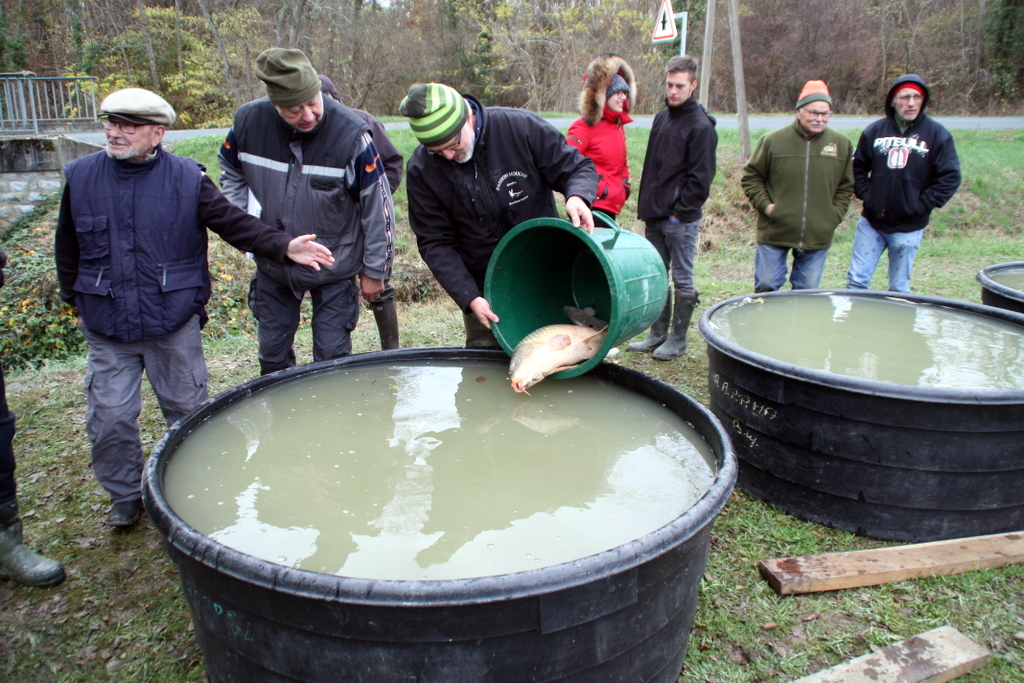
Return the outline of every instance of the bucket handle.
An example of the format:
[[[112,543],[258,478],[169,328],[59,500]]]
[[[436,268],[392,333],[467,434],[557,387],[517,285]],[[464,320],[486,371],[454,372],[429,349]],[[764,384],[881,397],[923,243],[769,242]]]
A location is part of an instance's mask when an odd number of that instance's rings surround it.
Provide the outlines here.
[[[607,214],[599,210],[595,210],[592,212],[594,219],[595,227],[604,227],[614,230],[614,235],[608,240],[602,243],[603,246],[613,246],[621,232],[621,227],[617,225],[613,218]]]

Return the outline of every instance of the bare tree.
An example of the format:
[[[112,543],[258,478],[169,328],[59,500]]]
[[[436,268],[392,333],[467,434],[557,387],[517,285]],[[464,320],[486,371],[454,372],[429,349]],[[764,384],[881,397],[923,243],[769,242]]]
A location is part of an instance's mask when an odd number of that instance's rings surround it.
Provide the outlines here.
[[[150,69],[152,87],[157,93],[161,92],[160,81],[149,23],[144,0],[136,0],[136,5],[146,53]]]

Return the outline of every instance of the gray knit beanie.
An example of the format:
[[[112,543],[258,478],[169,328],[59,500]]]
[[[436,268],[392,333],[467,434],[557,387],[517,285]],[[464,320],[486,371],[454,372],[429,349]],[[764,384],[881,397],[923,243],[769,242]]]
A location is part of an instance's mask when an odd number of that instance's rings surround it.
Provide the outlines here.
[[[606,97],[610,97],[619,92],[629,93],[629,87],[625,79],[617,72],[611,79],[606,92]]]

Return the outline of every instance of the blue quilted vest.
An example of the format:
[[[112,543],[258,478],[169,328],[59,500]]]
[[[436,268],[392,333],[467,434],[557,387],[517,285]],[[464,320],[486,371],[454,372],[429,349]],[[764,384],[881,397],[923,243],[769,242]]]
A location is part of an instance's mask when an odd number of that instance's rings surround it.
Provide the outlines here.
[[[202,177],[201,167],[191,159],[175,156],[160,149],[152,162],[115,161],[102,151],[72,161],[64,169],[70,191],[71,212],[80,248],[78,275],[74,286],[77,307],[88,329],[122,343],[163,337],[177,330],[197,313],[203,314],[211,290],[207,260],[207,234],[197,218]]]

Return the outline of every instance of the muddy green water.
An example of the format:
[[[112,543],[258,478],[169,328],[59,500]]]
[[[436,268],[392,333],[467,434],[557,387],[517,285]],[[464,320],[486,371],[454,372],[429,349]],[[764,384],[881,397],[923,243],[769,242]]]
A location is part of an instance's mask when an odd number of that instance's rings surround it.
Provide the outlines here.
[[[1024,292],[1024,268],[1008,268],[987,274],[988,278],[994,282],[1019,292]]]
[[[706,441],[687,423],[656,402],[592,377],[545,381],[531,389],[532,397],[511,391],[505,365],[458,361],[375,366],[323,373],[254,394],[199,424],[171,456],[163,481],[167,502],[188,525],[222,544],[269,561],[314,571],[361,578],[404,580],[450,579],[505,574],[557,564],[611,549],[660,528],[691,507],[713,484],[715,459]]]
[[[710,322],[721,336],[752,352],[798,366],[858,378],[913,386],[984,390],[1024,390],[1024,328],[978,314],[937,305],[916,303],[894,297],[868,297],[833,294],[748,298],[717,310]]]

